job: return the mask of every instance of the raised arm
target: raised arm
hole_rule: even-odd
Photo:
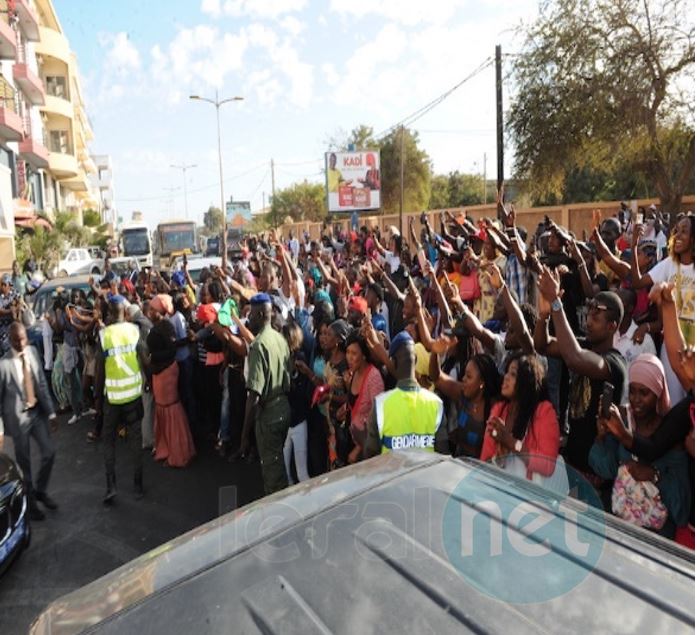
[[[651,290],[649,297],[655,304],[659,305],[663,323],[664,344],[670,364],[681,384],[687,390],[691,390],[695,383],[695,369],[694,350],[686,347],[686,343],[680,328],[677,310],[673,293],[674,284],[662,282],[656,284]]]
[[[534,345],[533,338],[524,319],[521,309],[511,295],[498,267],[492,263],[486,273],[493,288],[498,289],[499,296],[502,298],[508,319],[509,327],[517,336],[519,344],[525,354],[530,354],[534,352]]]
[[[581,348],[566,318],[563,308],[552,309],[552,319],[554,324],[559,353],[569,369],[574,372],[591,378],[604,380],[611,379],[610,370],[604,358],[592,351]],[[558,273],[544,267],[538,282],[539,291],[548,302],[552,305],[561,298],[561,293]]]
[[[631,251],[631,261],[630,266],[632,285],[634,289],[639,289],[644,288],[653,284],[653,280],[648,273],[642,274],[640,271],[638,263],[638,245],[640,238],[644,235],[645,229],[643,224],[635,224],[633,229]]]
[[[597,226],[591,233],[591,240],[595,246],[599,257],[622,281],[631,275],[631,266],[627,263],[622,261],[609,250],[600,236]]]
[[[571,241],[569,245],[570,254],[577,264],[582,287],[584,294],[586,298],[591,298],[595,296],[595,290],[592,282],[584,259],[578,246],[575,241]]]

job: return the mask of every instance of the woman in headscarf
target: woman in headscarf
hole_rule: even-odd
[[[611,405],[609,417],[598,416],[598,435],[589,455],[589,465],[602,478],[614,480],[611,511],[629,522],[655,531],[669,538],[673,538],[676,527],[687,522],[690,509],[690,479],[687,456],[681,443],[670,445],[650,458],[636,452],[642,445],[656,447],[648,441],[661,435],[665,419],[671,404],[662,362],[654,355],[642,354],[629,366],[629,404],[624,415],[615,405]]]

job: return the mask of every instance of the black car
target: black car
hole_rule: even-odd
[[[495,633],[528,634],[568,632],[599,633],[623,632],[694,633],[694,553],[570,498],[557,495],[487,464],[416,451],[390,453],[311,479],[212,521],[144,555],[48,606],[32,625],[32,635],[65,635],[79,632],[172,634],[177,633],[352,633]]]
[[[8,568],[13,561],[23,550],[29,546],[31,534],[28,515],[28,501],[19,467],[7,454],[0,452],[0,575]]]
[[[207,239],[206,250],[205,256],[209,257],[212,256],[220,256],[220,237],[211,237]]]

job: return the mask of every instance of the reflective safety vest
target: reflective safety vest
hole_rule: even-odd
[[[101,331],[100,338],[105,360],[105,391],[109,403],[114,405],[130,403],[142,395],[142,377],[137,352],[137,347],[139,339],[139,328],[133,324],[124,322],[111,325]]]
[[[416,448],[434,452],[435,437],[443,416],[443,402],[438,396],[427,390],[419,387],[412,389],[396,388],[376,396],[376,413],[378,431],[381,439],[381,452]]]

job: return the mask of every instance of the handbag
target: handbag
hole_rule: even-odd
[[[625,520],[634,525],[659,531],[665,524],[668,512],[660,497],[659,489],[654,483],[647,481],[636,481],[629,471],[626,465],[620,465],[613,485],[611,506],[613,514]]]

